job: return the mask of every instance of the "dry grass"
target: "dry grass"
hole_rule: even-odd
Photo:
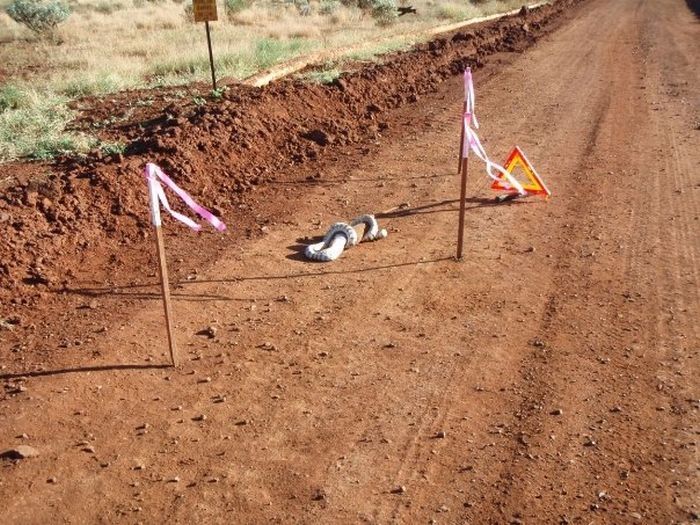
[[[49,100],[58,105],[55,113],[69,119],[64,102],[78,96],[113,92],[124,88],[182,84],[208,78],[208,58],[203,24],[194,24],[185,17],[186,0],[69,0],[74,12],[56,33],[57,41],[39,39],[28,30],[12,21],[3,9],[12,0],[0,0],[0,88],[12,88],[26,93],[28,100]],[[218,77],[241,79],[278,63],[309,52],[339,49],[382,37],[396,36],[394,44],[383,43],[380,47],[391,51],[411,42],[404,34],[423,30],[446,20],[454,21],[508,9],[522,2],[514,0],[491,0],[478,6],[451,0],[417,0],[408,2],[418,9],[419,14],[402,17],[391,27],[379,27],[371,17],[359,10],[336,5],[330,12],[323,13],[319,2],[312,0],[312,15],[302,17],[292,3],[273,3],[269,0],[260,0],[227,20],[222,4],[218,7],[220,20],[211,24]],[[31,140],[17,140],[15,145],[0,144],[0,162],[32,154]],[[0,126],[7,126],[8,113],[18,110],[0,108]],[[21,126],[14,125],[13,135],[0,128],[0,141],[10,140]],[[22,111],[46,112],[46,104],[24,107]],[[382,52],[380,48],[361,57],[366,58]]]

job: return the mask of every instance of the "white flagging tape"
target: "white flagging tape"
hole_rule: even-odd
[[[324,262],[329,262],[337,259],[345,249],[355,245],[361,242],[373,241],[386,238],[388,234],[386,229],[379,229],[378,223],[373,215],[365,214],[353,220],[349,223],[334,223],[324,237],[323,241],[307,246],[304,253],[308,259]],[[361,238],[359,239],[354,227],[359,225],[364,225],[365,229]]]
[[[506,181],[513,189],[517,190],[520,195],[527,195],[522,186],[508,171],[498,164],[491,161],[481,143],[474,129],[471,128],[472,122],[476,130],[480,127],[475,112],[475,96],[471,68],[467,67],[464,73],[464,80],[465,102],[466,109],[463,117],[464,139],[462,147],[463,157],[468,157],[470,149],[481,160],[485,163],[487,175],[494,180]],[[502,177],[494,174],[493,169],[500,173]]]

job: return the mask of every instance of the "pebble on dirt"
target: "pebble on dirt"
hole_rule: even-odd
[[[0,459],[6,459],[17,460],[36,457],[39,456],[39,451],[33,447],[26,445],[20,445],[1,451],[0,452]]]
[[[312,500],[317,501],[322,501],[327,499],[327,495],[325,491],[322,489],[319,489],[315,490],[312,496]]]
[[[210,339],[212,339],[216,337],[217,332],[217,328],[213,326],[210,325],[198,331],[195,335],[202,336],[204,336]]]

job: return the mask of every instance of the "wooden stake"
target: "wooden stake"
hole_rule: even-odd
[[[460,207],[459,214],[459,222],[457,246],[457,260],[461,260],[463,252],[464,227],[466,206],[466,190],[468,166],[468,158],[466,154],[460,163],[461,173]]]
[[[178,365],[176,350],[173,336],[172,321],[172,314],[169,285],[169,281],[165,253],[162,231],[160,226],[155,226],[157,250],[158,254],[160,273],[164,310],[167,332],[169,348],[172,364],[176,368]]]
[[[463,104],[463,110],[461,115],[460,124],[461,133],[460,138],[460,147],[459,145],[460,150],[458,164],[458,168],[457,173],[460,174],[462,167],[462,159],[464,152],[463,150],[464,146],[464,114],[467,108],[466,100]]]
[[[216,76],[214,62],[212,46],[210,32],[209,21],[205,21],[205,25],[209,57],[211,73],[212,81],[212,88],[215,92],[217,88],[216,81]]]

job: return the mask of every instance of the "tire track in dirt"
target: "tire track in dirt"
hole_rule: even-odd
[[[559,427],[556,423],[546,423],[553,419],[546,409],[547,401],[556,403],[557,398],[563,399],[567,397],[565,393],[557,391],[557,387],[552,388],[551,369],[564,368],[556,363],[562,359],[572,359],[571,353],[561,354],[556,334],[566,330],[567,318],[573,317],[567,306],[567,294],[558,293],[550,298],[551,307],[543,322],[543,340],[551,343],[554,348],[548,348],[541,353],[551,353],[552,357],[535,356],[524,363],[523,370],[525,381],[531,384],[521,408],[521,413],[525,414],[524,420],[520,427],[522,434],[521,445],[514,456],[526,454],[534,460],[539,455],[535,452],[534,458],[529,451],[548,450],[541,442],[547,433],[552,432],[552,438]],[[613,122],[607,115],[610,109],[609,95],[600,107],[601,110],[587,142],[591,146],[584,151],[580,168],[584,169],[590,155],[601,164],[613,156],[604,150],[600,151],[600,139],[603,144],[610,144],[610,136],[629,136],[635,133],[624,129],[626,123],[635,122],[635,118],[651,117],[650,111],[645,113],[636,103],[637,111],[626,117],[620,110],[620,98],[628,96],[624,88],[635,83],[638,73],[632,75],[628,74],[621,79],[618,75],[610,86],[608,93],[617,93],[616,108],[610,113],[616,116]],[[522,497],[523,487],[529,486],[527,473],[530,467],[516,469],[505,474],[506,485],[503,491],[505,496],[502,504],[505,508],[501,520],[520,519],[524,513],[528,519],[537,518],[539,504],[531,504],[542,499],[542,493],[533,492],[532,488],[528,489]],[[609,491],[597,489],[592,494],[590,486],[587,494],[583,491],[577,496],[583,499],[581,508],[573,516],[562,513],[559,518],[566,521],[581,519],[579,512],[594,512],[616,513],[615,522],[633,520],[634,510],[629,507],[630,501],[617,495],[611,496]],[[646,191],[640,191],[640,184],[628,180],[614,185],[606,183],[602,191],[617,196],[623,201],[626,192],[634,196],[633,209],[643,209],[648,199],[668,195],[668,189],[657,183],[652,185],[644,183]],[[576,196],[577,202],[572,203],[572,208],[568,215],[572,217],[580,217],[582,211],[587,210],[589,214],[595,214],[596,204],[589,190],[583,193],[575,186],[568,189]],[[668,520],[670,518],[655,514],[674,507],[662,501],[669,495],[653,496],[662,499],[656,503],[650,502],[650,494],[646,490],[644,502],[636,502],[643,505],[644,515],[657,522]],[[575,280],[585,283],[589,280],[589,286],[596,284],[586,274],[591,273],[582,268],[583,272],[575,270],[576,264],[572,268],[567,264],[562,268],[563,272],[557,279],[556,289],[565,290],[567,281]],[[627,170],[631,165],[641,172],[645,169],[651,169],[655,162],[647,155],[642,162],[631,155],[631,151],[615,162],[617,172]],[[621,241],[627,235],[649,230],[645,227],[647,214],[640,217],[630,216],[624,231],[626,235],[619,236]],[[576,221],[573,226],[573,235],[567,237],[565,246],[584,241],[590,228],[588,224]],[[613,331],[610,343],[622,344],[627,338],[623,335],[627,329],[625,321],[619,322],[614,321],[613,309],[607,318],[612,318]],[[649,337],[643,347],[654,348],[664,339],[663,332],[658,329],[648,335]],[[630,439],[629,430],[623,427],[615,429],[613,436],[617,434],[616,441],[630,441],[634,444],[634,438]],[[620,43],[628,44],[632,41],[638,41],[642,36],[639,32],[633,35],[616,32],[622,41],[615,46],[620,49]],[[613,473],[608,472],[607,480],[598,482],[598,487],[610,487],[618,484]],[[651,17],[648,12],[641,12],[638,5],[635,12],[639,18],[633,26],[634,30],[640,24],[642,17]],[[637,73],[641,70],[645,57],[636,57],[636,60],[630,58],[629,63],[636,62]],[[635,255],[635,247],[626,254],[628,265],[641,254]],[[590,398],[605,397],[606,388],[602,385]],[[587,364],[583,362],[576,367],[577,373],[585,377]],[[609,377],[602,383],[616,384],[615,373],[623,368],[614,366],[615,375]],[[686,513],[679,505],[672,514],[681,519]],[[616,446],[608,446],[608,452],[613,457],[617,455]],[[603,473],[601,469],[593,463],[586,468]],[[628,272],[628,279],[621,279],[620,282],[637,282]],[[640,138],[641,143],[653,143],[653,138]],[[580,189],[584,182],[580,177],[574,176]],[[669,285],[668,278],[662,278],[657,282]],[[571,504],[562,505],[562,510],[572,510]],[[624,16],[620,12],[616,18],[613,13],[613,19],[624,20]],[[673,427],[673,421],[667,421],[663,428]],[[661,298],[666,294],[657,288],[656,292]],[[620,128],[613,131],[606,131],[610,126]],[[650,217],[660,217],[661,214],[650,213]],[[562,491],[564,501],[568,500],[566,492]],[[585,313],[578,311],[575,317],[579,317]],[[647,365],[656,366],[656,362],[650,361]],[[648,385],[650,391],[654,390],[654,384]],[[630,457],[629,455],[619,454],[620,458]],[[538,490],[553,490],[540,486]],[[532,461],[531,468],[535,468],[536,461]],[[650,481],[640,481],[643,486]],[[579,452],[568,456],[580,456]],[[606,162],[611,168],[614,163]],[[676,246],[684,246],[681,241]],[[673,263],[669,260],[669,266],[673,267]],[[523,512],[522,508],[528,508],[527,512]],[[605,367],[606,372],[611,367]],[[566,408],[563,414],[568,414]],[[616,59],[620,60],[619,53]],[[583,171],[577,168],[576,172]],[[606,362],[607,357],[601,362]],[[620,308],[616,304],[615,309]],[[535,375],[531,375],[534,369]],[[597,498],[595,492],[599,492]],[[534,433],[535,439],[531,437]],[[584,289],[589,287],[584,285]]]

